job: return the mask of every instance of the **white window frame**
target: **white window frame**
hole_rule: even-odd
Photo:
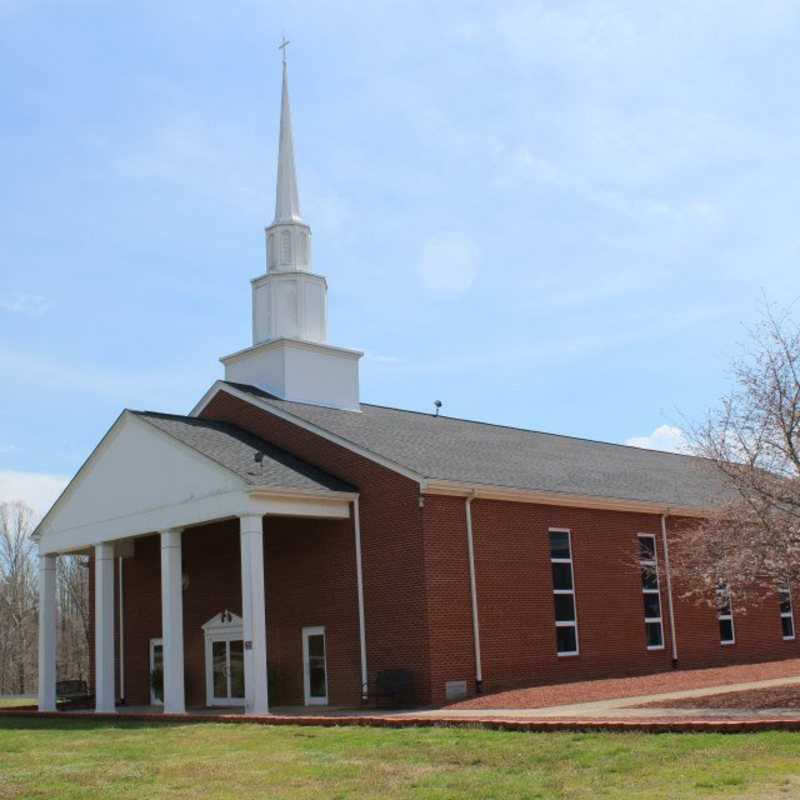
[[[575,634],[575,650],[562,652],[556,651],[558,657],[569,657],[578,656],[580,652],[576,590],[574,574],[572,545],[571,540],[571,530],[563,528],[548,528],[548,550],[550,547],[550,533],[566,533],[568,537],[568,541],[570,557],[567,559],[550,557],[550,564],[568,564],[570,568],[571,581],[572,589],[568,590],[552,588],[554,596],[559,595],[572,595],[574,612],[575,617],[574,621],[561,621],[555,620],[555,627],[573,627]],[[555,613],[555,600],[554,602],[554,615]],[[551,570],[551,582],[552,580],[552,568]]]
[[[639,547],[639,554],[640,572],[644,569],[651,569],[656,579],[656,588],[652,589],[647,587],[643,577],[641,578],[642,582],[642,592],[643,596],[649,594],[658,596],[659,617],[644,617],[645,625],[652,624],[658,624],[661,634],[661,645],[646,645],[647,651],[656,651],[665,649],[665,640],[663,620],[663,606],[660,591],[660,582],[658,566],[657,538],[654,534],[644,533],[639,533],[637,536],[637,544]],[[641,553],[641,546],[640,541],[643,539],[652,539],[654,559],[643,559]]]
[[[723,640],[720,635],[720,642],[721,646],[730,646],[736,643],[735,625],[733,615],[733,605],[732,596],[729,585],[723,582],[717,591],[723,591],[727,592],[728,606],[728,613],[723,614],[718,610],[717,616],[718,622],[726,621],[730,621],[731,629],[731,640]]]
[[[779,608],[781,621],[782,619],[787,618],[791,620],[792,628],[792,636],[781,635],[784,641],[794,641],[796,637],[796,628],[795,624],[793,600],[790,587],[787,583],[786,587],[778,590],[779,600]],[[783,594],[787,595],[789,606],[789,612],[784,612],[781,607]]]

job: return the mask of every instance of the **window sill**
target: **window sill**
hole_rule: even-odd
[[[558,652],[557,655],[559,658],[566,657],[574,657],[579,655],[579,651],[572,651],[568,652]]]

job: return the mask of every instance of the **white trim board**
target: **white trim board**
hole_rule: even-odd
[[[124,412],[92,453],[38,528],[40,554],[74,552],[101,543],[145,535],[170,528],[182,528],[246,514],[346,519],[350,516],[350,503],[357,495],[351,492],[306,491],[280,487],[252,487],[232,471],[130,412]]]

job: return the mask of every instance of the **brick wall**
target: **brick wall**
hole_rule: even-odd
[[[484,689],[661,671],[671,669],[671,638],[659,516],[485,500],[472,501]],[[259,408],[220,391],[202,416],[231,422],[357,486],[360,493],[367,643],[371,687],[379,669],[413,668],[419,703],[443,703],[446,681],[464,680],[473,691],[475,675],[464,498],[426,495],[421,503],[418,484]],[[271,701],[291,704],[302,702],[301,627],[326,625],[330,702],[351,705],[359,701],[360,671],[352,520],[326,521],[266,518],[265,537],[269,662],[278,679]],[[184,534],[184,563],[191,584],[184,596],[186,662],[190,704],[200,705],[206,700],[202,624],[224,608],[241,613],[238,524],[233,521],[191,529]],[[721,647],[715,610],[680,598],[681,586],[674,592],[680,666],[686,668],[800,656],[800,643],[782,641],[777,597],[745,612],[733,601],[737,644]],[[138,539],[135,558],[126,560],[126,691],[131,704],[147,703],[148,641],[160,636],[160,571],[158,537]],[[553,596],[549,554],[549,528],[568,528],[571,534],[580,655],[560,657],[556,653]],[[647,651],[641,581],[637,561],[639,532],[655,535],[660,569],[664,649]],[[686,521],[670,520],[672,540]]]
[[[671,669],[671,635],[659,516],[475,499],[472,510],[484,685],[487,690],[521,685],[647,673]],[[474,689],[475,664],[470,611],[464,498],[425,497],[425,534],[429,603],[432,698],[435,703],[444,701],[445,681],[467,679]],[[721,646],[715,610],[682,598],[679,584],[674,590],[679,666],[689,668],[795,657],[800,656],[800,643],[782,641],[777,596],[746,610],[733,605],[737,644]],[[580,655],[559,657],[555,649],[555,622],[549,554],[549,528],[568,528],[571,535]],[[639,533],[655,535],[661,581],[661,605],[665,649],[649,651],[646,646],[641,580],[637,562]]]
[[[721,646],[716,609],[682,597],[686,588],[679,579],[674,582],[674,596],[676,607],[676,621],[679,660],[682,666],[710,666],[796,657],[800,656],[800,640],[783,641],[779,605],[777,594],[768,594],[758,603],[751,603],[745,608],[736,598],[735,581],[732,577],[732,608],[735,631],[735,644]],[[691,524],[691,520],[670,520],[670,542],[673,549],[679,540],[681,529]],[[792,594],[795,601],[798,596],[796,587]],[[797,623],[797,608],[795,604],[795,622]]]
[[[325,439],[296,426],[223,392],[219,392],[203,412],[203,417],[231,422],[356,486],[360,493],[360,506],[369,680],[373,688],[377,671],[396,668],[408,668],[414,671],[418,699],[422,704],[430,701],[427,610],[422,524],[418,485],[414,482]]]
[[[265,566],[269,669],[277,679],[270,688],[272,704],[303,704],[301,629],[305,626],[325,625],[329,676],[329,699],[332,704],[358,703],[360,683],[353,535],[349,521],[265,519]],[[187,529],[183,536],[183,570],[189,581],[184,593],[184,649],[187,701],[190,706],[206,705],[205,639],[201,626],[225,609],[241,616],[241,578],[238,521],[229,521]],[[157,535],[135,540],[135,557],[125,560],[124,573],[126,608],[124,637],[126,654],[126,693],[129,705],[149,704],[149,640],[161,638],[160,543]]]

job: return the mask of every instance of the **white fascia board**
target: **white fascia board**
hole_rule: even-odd
[[[198,498],[176,505],[147,509],[137,513],[62,530],[50,532],[40,540],[39,550],[42,555],[80,551],[102,542],[125,540],[172,528],[185,528],[250,514],[312,518],[347,519],[350,515],[350,504],[356,495],[352,493],[299,491],[288,489],[270,489],[261,488],[251,491],[229,491]]]
[[[423,476],[403,466],[331,432],[317,426],[283,409],[278,408],[255,397],[248,393],[243,392],[227,384],[223,381],[217,381],[205,394],[191,412],[189,416],[198,417],[219,391],[223,391],[262,410],[336,444],[364,458],[380,465],[411,480],[421,484],[425,480]]]
[[[340,519],[350,518],[350,504],[358,497],[358,493],[323,491],[284,489],[273,487],[252,489],[249,493],[251,513],[264,515]]]
[[[63,530],[49,532],[39,543],[39,551],[41,555],[75,552],[99,543],[148,535],[158,531],[174,528],[181,528],[213,522],[245,513],[250,506],[248,494],[234,491],[197,498],[185,503],[159,508],[148,509],[138,513]]]
[[[537,491],[479,484],[473,484],[436,480],[424,481],[421,487],[422,494],[453,496],[523,503],[637,513],[705,518],[714,513],[712,510],[644,502],[621,498],[610,498],[562,493]]]

